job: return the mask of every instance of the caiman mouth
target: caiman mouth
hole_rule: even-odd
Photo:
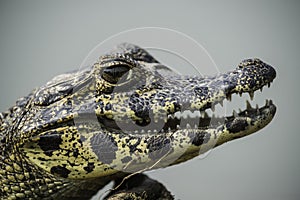
[[[276,107],[271,100],[266,100],[264,105],[259,107],[257,103],[255,107],[251,106],[250,102],[246,99],[246,109],[242,110],[241,108],[235,109],[232,111],[232,115],[224,116],[216,116],[215,109],[215,105],[210,108],[206,108],[205,110],[194,110],[190,109],[178,111],[174,113],[166,115],[163,119],[162,117],[157,120],[152,120],[150,124],[143,126],[139,124],[132,120],[126,120],[117,122],[113,120],[106,119],[101,121],[109,131],[124,133],[129,134],[147,134],[168,133],[172,133],[178,130],[189,129],[189,130],[194,129],[201,130],[214,129],[216,130],[225,127],[233,132],[245,130],[247,127],[252,126],[258,130],[264,127],[271,121],[274,116],[276,111]],[[231,95],[227,95],[227,101],[231,103]],[[222,101],[218,102],[223,108],[223,102],[225,98]],[[251,101],[253,100],[254,92],[250,96]],[[206,112],[210,109],[213,112]]]
[[[190,110],[178,111],[172,114],[168,114],[166,118],[162,118],[155,122],[154,121],[148,126],[142,126],[138,125],[133,121],[125,121],[117,122],[110,120],[105,120],[105,127],[113,131],[121,132],[129,134],[143,134],[172,133],[178,130],[189,129],[189,130],[194,129],[201,130],[214,129],[216,130],[225,127],[229,130],[236,131],[240,130],[244,130],[248,125],[258,126],[257,129],[260,129],[267,125],[272,119],[274,116],[276,111],[276,107],[271,100],[266,100],[264,105],[259,107],[257,103],[255,107],[251,106],[250,102],[247,99],[246,104],[246,109],[242,110],[239,108],[232,111],[232,115],[225,116],[217,116],[214,112],[215,108],[211,108],[212,114],[207,113],[208,107],[205,111],[195,110]],[[231,98],[227,98],[230,103]],[[221,104],[223,108],[223,101]]]
[[[230,102],[232,98],[232,94],[239,94],[241,97],[243,93],[248,93],[251,101],[254,99],[254,92],[258,90],[262,90],[264,86],[270,86],[276,75],[275,69],[258,59],[243,60],[239,65],[236,70],[222,74],[213,78],[195,83],[194,88],[194,99],[186,99],[178,103],[179,107],[170,112],[162,109],[166,113],[159,113],[162,111],[151,111],[152,113],[145,113],[141,115],[142,123],[134,119],[122,120],[117,121],[108,119],[102,119],[102,123],[107,130],[112,131],[116,131],[120,133],[138,134],[149,133],[173,133],[179,130],[187,129],[192,130],[212,130],[227,129],[230,133],[242,132],[247,129],[253,132],[262,128],[268,124],[272,119],[276,111],[276,107],[271,100],[266,100],[266,104],[260,107],[257,105],[253,109],[250,103],[246,100],[246,109],[237,111],[233,110],[232,115],[226,116],[223,113],[220,117],[215,117],[215,105],[220,104],[223,108],[223,102],[226,98]],[[183,93],[178,95],[184,99],[187,96]],[[210,108],[212,112],[211,117],[207,112]]]

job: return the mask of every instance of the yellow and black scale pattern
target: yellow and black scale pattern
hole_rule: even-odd
[[[235,70],[211,77],[191,77],[178,75],[170,69],[161,64],[144,50],[134,45],[125,43],[120,45],[114,50],[103,56],[91,67],[55,77],[45,85],[32,91],[27,97],[22,98],[9,110],[0,114],[0,193],[1,199],[88,199],[110,181],[117,177],[121,177],[127,174],[173,165],[190,159],[228,141],[248,135],[261,129],[271,121],[276,111],[276,107],[272,102],[267,100],[266,105],[259,108],[252,108],[249,104],[246,110],[236,113],[231,116],[215,118],[207,116],[205,109],[213,108],[218,103],[222,104],[224,99],[231,99],[231,95],[235,93],[249,93],[252,98],[255,91],[272,82],[276,75],[275,69],[258,59],[250,59],[242,61]],[[201,116],[180,116],[187,110],[192,112],[201,111]]]

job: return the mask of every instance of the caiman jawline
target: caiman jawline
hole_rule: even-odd
[[[113,120],[104,120],[105,127],[111,131],[121,132],[129,134],[151,134],[173,132],[177,130],[188,129],[216,129],[221,126],[231,124],[234,120],[247,118],[251,119],[255,121],[259,118],[262,119],[266,113],[271,113],[272,117],[275,113],[276,107],[271,100],[266,100],[265,105],[259,107],[257,103],[254,109],[248,100],[246,102],[246,109],[242,110],[241,108],[232,111],[232,115],[228,116],[217,116],[214,114],[216,105],[219,104],[223,107],[224,101],[226,98],[228,102],[230,102],[232,98],[232,94],[235,94],[235,92],[226,94],[226,97],[222,101],[212,104],[211,107],[204,110],[197,110],[187,109],[175,112],[176,113],[167,114],[165,118],[161,118],[158,123],[152,121],[150,126],[142,126],[138,125],[133,121],[130,122],[126,121],[118,122],[117,123]],[[252,102],[254,98],[254,91],[248,92],[251,100]],[[213,114],[211,115],[206,112],[209,108]],[[269,88],[271,83],[271,82],[266,84]],[[136,124],[134,126],[130,126],[130,123]],[[241,96],[242,96],[242,93],[237,93]],[[265,121],[264,123],[268,123],[270,121]],[[263,87],[259,89],[262,91]],[[163,127],[161,123],[161,122],[163,122]]]

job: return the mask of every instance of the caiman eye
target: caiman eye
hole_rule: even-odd
[[[123,83],[127,81],[131,78],[131,70],[130,66],[126,65],[113,65],[115,66],[111,66],[104,69],[102,73],[102,78],[107,81],[113,84],[119,84]]]

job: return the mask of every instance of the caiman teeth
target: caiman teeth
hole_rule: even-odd
[[[249,94],[251,101],[254,99],[254,92],[249,92]]]
[[[187,123],[186,126],[187,129],[191,129],[191,127],[189,123]]]
[[[252,108],[252,107],[249,101],[247,100],[246,99],[246,104],[247,110],[253,109]]]
[[[232,94],[228,94],[226,97],[227,100],[230,101],[232,100]]]
[[[260,89],[261,93],[263,91],[263,87],[261,87]]]
[[[186,110],[184,111],[178,111],[173,114],[169,114],[167,118],[170,119],[175,119],[175,118],[179,120],[182,119],[192,118],[196,118],[202,116],[202,112],[205,112],[203,111],[200,112],[199,110],[192,111],[190,110]]]
[[[223,108],[223,101],[222,99],[219,103]]]
[[[238,115],[238,114],[234,109],[232,115],[232,116],[237,117]]]
[[[245,92],[243,91],[236,91],[232,93],[228,93],[226,94],[226,98],[228,101],[232,101],[232,94],[234,94],[234,93],[239,95],[241,98]],[[259,89],[262,93],[264,87],[266,86],[269,87],[272,85],[270,84],[274,81],[269,81],[271,82],[268,82],[264,85],[257,89],[258,91]],[[254,97],[254,94],[256,90],[254,91],[248,91],[249,96],[251,101],[253,101]]]
[[[207,112],[205,111],[201,111],[201,118],[208,118],[209,116]]]
[[[211,107],[211,109],[214,113],[215,111],[215,104],[212,104]]]

